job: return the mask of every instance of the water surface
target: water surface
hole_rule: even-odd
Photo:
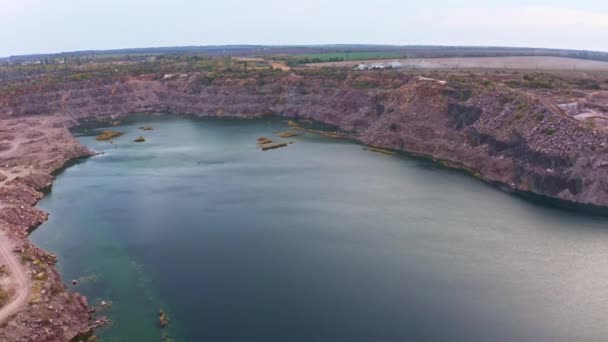
[[[499,191],[466,175],[403,156],[392,157],[363,150],[360,144],[312,135],[299,136],[286,148],[264,152],[256,149],[256,138],[288,129],[279,119],[239,120],[195,119],[186,117],[139,115],[114,128],[127,133],[112,143],[96,141],[92,135],[79,136],[80,142],[103,154],[69,168],[58,177],[51,192],[38,206],[51,213],[50,219],[31,235],[36,244],[59,255],[59,269],[65,280],[84,279],[78,288],[93,304],[106,299],[114,303],[106,313],[115,324],[98,332],[103,341],[159,341],[163,338],[178,341],[477,341],[564,341],[608,339],[608,219],[545,206]],[[169,330],[158,329],[155,315],[161,307],[171,318]],[[142,134],[148,141],[138,144],[130,141]],[[145,124],[156,130],[143,132],[136,128]]]

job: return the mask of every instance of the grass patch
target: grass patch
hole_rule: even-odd
[[[505,82],[505,84],[513,88],[521,88],[544,89],[552,89],[556,87],[556,83],[554,81],[549,75],[543,74],[533,74],[535,75],[525,74],[521,80],[510,80]]]
[[[525,85],[530,88],[541,89],[550,89],[554,88],[554,86],[552,82],[545,80],[534,80],[532,81],[526,82],[526,84]]]
[[[406,58],[407,56],[402,53],[396,52],[334,52],[330,53],[322,53],[308,54],[295,56],[298,61],[303,64],[310,63],[334,62],[341,61],[373,60],[376,59],[393,59]]]

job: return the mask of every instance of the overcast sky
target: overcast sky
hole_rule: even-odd
[[[9,0],[0,0],[0,56],[81,50],[160,46],[241,44],[322,44],[345,43],[456,45],[475,45],[548,47],[608,51],[608,0],[507,0],[501,1],[483,0],[313,0],[291,1],[267,0]]]

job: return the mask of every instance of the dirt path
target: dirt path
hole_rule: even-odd
[[[8,141],[8,142],[11,146],[10,148],[0,152],[0,155],[8,155],[17,150],[21,142]]]
[[[7,304],[0,308],[0,322],[4,322],[8,318],[19,311],[24,306],[27,304],[31,289],[30,282],[27,271],[12,251],[13,246],[9,239],[5,235],[0,235],[0,263],[6,265],[8,273],[13,283],[13,288],[15,291]]]

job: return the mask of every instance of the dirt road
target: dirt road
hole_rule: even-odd
[[[25,268],[20,262],[14,252],[12,251],[13,245],[7,237],[3,235],[0,235],[0,264],[5,264],[12,284],[12,288],[16,291],[12,295],[7,304],[0,308],[0,323],[19,311],[22,307],[26,305],[31,291],[30,281]]]

